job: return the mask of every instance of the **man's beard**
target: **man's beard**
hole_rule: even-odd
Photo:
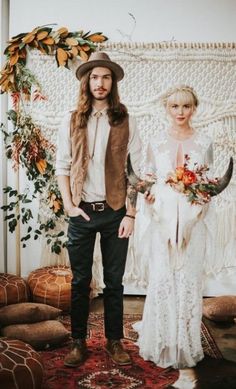
[[[102,97],[94,97],[93,96],[94,100],[103,101],[101,100],[106,100],[108,96],[109,95]]]

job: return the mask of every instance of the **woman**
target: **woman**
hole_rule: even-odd
[[[151,238],[150,249],[149,282],[142,321],[133,325],[139,334],[138,343],[141,356],[146,360],[150,360],[159,366],[166,367],[182,368],[195,366],[204,356],[201,341],[202,291],[205,230],[204,219],[208,206],[209,196],[191,199],[189,193],[184,193],[184,186],[180,179],[183,175],[184,169],[189,172],[188,179],[193,179],[194,173],[190,171],[206,164],[209,168],[212,163],[212,144],[209,137],[192,127],[191,120],[198,106],[198,99],[196,93],[191,87],[184,85],[168,90],[162,100],[171,123],[167,131],[158,138],[150,147],[155,160],[157,182],[154,188],[155,194],[155,201],[153,205],[145,205],[146,212],[152,212],[151,221],[146,236]]]

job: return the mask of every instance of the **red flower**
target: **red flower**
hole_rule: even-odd
[[[197,180],[196,174],[192,171],[185,169],[182,177],[182,180],[185,185],[190,185],[196,182]]]

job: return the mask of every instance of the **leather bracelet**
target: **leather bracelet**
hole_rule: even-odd
[[[132,219],[135,219],[135,216],[134,216],[127,214],[126,213],[125,217],[128,217]]]

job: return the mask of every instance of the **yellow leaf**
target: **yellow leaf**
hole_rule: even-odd
[[[57,30],[57,31],[61,37],[65,38],[68,34],[69,32],[67,28],[65,27],[61,27],[61,28]]]
[[[7,48],[9,52],[13,52],[14,51],[18,48],[19,48],[19,43],[14,43],[10,45],[7,47]]]
[[[5,74],[1,76],[3,77],[0,78],[0,85],[4,83],[6,80],[7,78],[8,80],[8,76],[9,75]]]
[[[49,34],[48,31],[41,31],[37,33],[37,37],[36,35],[38,41],[45,39],[48,35]]]
[[[73,46],[70,51],[73,55],[75,58],[78,54],[78,50],[77,47]]]
[[[5,80],[1,85],[1,88],[2,92],[8,92],[11,88],[12,85],[9,79],[8,78],[6,79]]]
[[[70,46],[77,46],[78,45],[78,41],[74,38],[72,37],[68,37],[70,38],[66,38],[65,42]]]
[[[53,38],[52,37],[48,37],[44,39],[43,40],[42,42],[47,45],[51,45],[55,44],[55,42]]]
[[[90,46],[85,44],[85,45],[80,46],[81,48],[81,50],[85,51],[89,51],[90,50]]]
[[[80,58],[84,61],[87,61],[88,59],[88,55],[86,54],[87,53],[81,50],[79,53]]]
[[[89,40],[96,43],[100,43],[106,40],[107,38],[105,36],[98,34],[93,34],[91,35],[87,37],[86,36],[86,40]]]
[[[56,52],[56,55],[59,66],[65,66],[65,63],[66,65],[68,59],[68,55],[66,51],[61,48],[58,48]]]
[[[9,61],[11,66],[15,65],[18,61],[19,57],[19,51],[16,52],[11,56]]]
[[[43,159],[40,159],[40,160],[36,162],[36,166],[40,174],[44,174],[46,170],[47,165],[47,161]]]
[[[27,44],[33,41],[35,37],[35,33],[34,35],[31,31],[31,33],[29,33],[23,38],[22,39],[22,43],[23,41],[26,45]]]
[[[67,51],[68,59],[72,59],[74,57],[72,52],[71,51]]]

